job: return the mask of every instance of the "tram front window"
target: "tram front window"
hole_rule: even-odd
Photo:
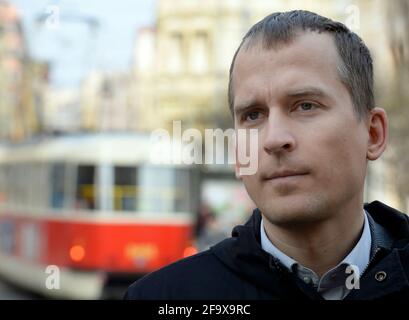
[[[95,173],[95,166],[89,165],[79,165],[77,173],[76,194],[76,201],[75,205],[77,209],[95,209],[95,197],[94,193]]]
[[[65,168],[64,164],[60,163],[52,165],[51,170],[51,174],[50,178],[51,182],[51,206],[54,208],[63,208],[64,206],[64,200],[65,192],[64,188],[65,174]]]
[[[116,166],[114,171],[115,179],[115,184],[113,192],[114,196],[114,206],[115,210],[120,211],[135,211],[136,209],[137,198],[136,195],[136,182],[137,184],[136,167],[120,166]]]
[[[116,211],[149,212],[190,212],[190,178],[188,169],[171,167],[149,166],[142,166],[137,168],[125,166],[115,166],[114,171],[113,206]]]
[[[141,167],[138,176],[138,203],[137,210],[143,212],[189,212],[189,170],[184,168],[148,166],[146,167]]]

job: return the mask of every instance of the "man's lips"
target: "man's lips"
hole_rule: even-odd
[[[276,180],[282,178],[287,178],[301,176],[306,175],[309,173],[307,171],[289,170],[280,170],[282,171],[277,171],[271,174],[263,176],[263,180]]]

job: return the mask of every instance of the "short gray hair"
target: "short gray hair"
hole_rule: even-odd
[[[350,30],[343,24],[324,17],[312,12],[300,10],[285,12],[277,12],[269,15],[257,23],[247,32],[235,53],[230,68],[229,74],[228,101],[230,110],[233,114],[234,101],[234,97],[232,76],[235,62],[238,53],[244,45],[248,48],[261,40],[263,49],[269,49],[273,48],[279,44],[286,44],[296,37],[298,31],[308,31],[325,32],[329,33],[333,36],[338,53],[341,59],[341,64],[337,67],[341,81],[347,88],[351,96],[355,111],[359,119],[368,114],[375,104],[373,90],[373,65],[370,51],[359,36]]]

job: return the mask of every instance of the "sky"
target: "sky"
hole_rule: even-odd
[[[54,87],[78,87],[81,81],[88,71],[97,69],[104,71],[125,71],[130,67],[132,60],[132,51],[138,28],[154,25],[155,15],[155,0],[10,0],[19,10],[23,23],[23,27],[31,56],[36,59],[51,61],[51,82]],[[97,24],[89,24],[90,21],[97,21]]]

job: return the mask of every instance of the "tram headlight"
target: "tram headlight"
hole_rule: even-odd
[[[185,248],[183,253],[183,257],[185,258],[189,256],[191,256],[197,253],[198,253],[198,251],[196,247],[192,246],[189,246]]]
[[[85,256],[85,250],[83,246],[81,245],[73,245],[70,250],[69,253],[71,259],[76,262],[79,262],[83,260]]]

